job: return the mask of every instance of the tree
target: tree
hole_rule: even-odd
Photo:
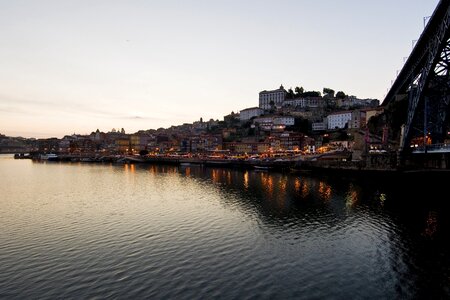
[[[322,94],[318,91],[309,91],[305,92],[301,95],[304,97],[320,97],[321,95]]]
[[[346,95],[343,91],[338,91],[336,94],[336,98],[343,99],[347,96]]]
[[[272,100],[269,102],[270,106],[270,112],[273,113],[275,109],[275,104],[273,100]]]
[[[323,88],[323,92],[324,96],[334,98],[335,92],[333,89],[327,88]]]
[[[304,93],[304,88],[302,87],[297,87],[299,86],[295,87],[295,92],[297,96],[299,96]]]
[[[288,92],[286,96],[287,99],[294,99],[295,95],[293,90],[291,89],[293,88],[289,88],[288,91]]]
[[[309,122],[307,119],[300,117],[293,119],[295,120],[294,125],[289,127],[289,129],[299,132],[305,133],[305,134],[309,132]]]

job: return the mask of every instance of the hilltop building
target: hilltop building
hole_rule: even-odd
[[[259,93],[259,108],[260,108],[267,111],[276,108],[281,108],[286,98],[287,91],[284,88],[282,84],[279,89],[275,90],[268,91],[264,90]]]
[[[253,108],[248,108],[240,111],[240,120],[243,121],[247,121],[254,117],[257,117],[263,114],[264,113],[263,109],[262,109],[258,107],[251,107]]]

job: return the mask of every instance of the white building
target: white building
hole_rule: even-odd
[[[277,108],[281,108],[286,97],[287,92],[282,85],[281,85],[279,89],[270,91],[263,91],[259,93],[259,108],[263,109],[264,110],[269,110],[273,108]],[[273,107],[272,107],[271,103],[273,102]]]
[[[293,126],[295,123],[295,118],[291,116],[261,116],[263,117],[258,117],[254,119],[254,124],[258,126],[260,129],[265,130],[279,130],[283,129],[287,126]]]
[[[328,129],[343,128],[344,128],[347,123],[352,119],[352,112],[350,111],[345,111],[341,112],[336,112],[331,114],[327,116],[328,128]]]
[[[258,107],[254,107],[252,108],[248,108],[240,111],[240,119],[241,121],[245,121],[249,120],[253,117],[257,117],[263,114],[264,110]]]
[[[283,107],[303,108],[306,107],[306,99],[302,98],[295,98],[297,99],[293,99],[285,100],[283,103]]]
[[[308,97],[306,98],[302,98],[288,99],[283,102],[283,107],[304,108],[317,108],[322,107],[325,105],[325,101],[320,97]]]
[[[305,107],[310,108],[316,108],[320,107],[324,105],[324,102],[322,98],[320,97],[309,97],[305,99]]]
[[[280,116],[278,117],[274,117],[273,120],[273,124],[276,125],[293,126],[295,123],[295,118],[291,116]]]
[[[360,99],[354,96],[347,96],[346,98],[337,100],[337,106],[342,108],[347,107],[345,108],[356,107],[378,107],[379,105],[379,100],[375,99]]]
[[[271,129],[273,125],[273,117],[271,116],[261,116],[263,117],[258,117],[253,120],[253,123],[263,130],[271,130]]]

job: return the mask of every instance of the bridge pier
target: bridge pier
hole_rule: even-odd
[[[447,153],[447,155],[443,153],[442,155],[441,162],[441,169],[450,169],[449,159],[449,155]]]
[[[398,166],[399,168],[404,169],[417,169],[450,170],[450,153],[433,153],[427,152],[429,153],[414,153],[402,156],[402,162]]]

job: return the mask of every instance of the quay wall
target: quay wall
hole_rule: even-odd
[[[378,153],[364,156],[362,160],[354,161],[340,158],[326,159],[317,159],[310,157],[302,157],[298,159],[270,160],[219,159],[170,157],[166,156],[156,157],[123,156],[111,155],[102,156],[90,154],[76,155],[64,154],[58,155],[57,161],[65,161],[93,163],[136,163],[151,164],[174,165],[198,165],[210,167],[222,167],[246,169],[261,169],[283,171],[287,170],[301,172],[313,172],[369,173],[378,174],[387,173],[391,174],[406,171],[435,170],[450,170],[449,154],[430,155],[415,160],[410,157],[405,159],[406,163],[400,167],[398,165],[398,159],[396,153]],[[35,153],[26,158],[39,159],[39,155]]]

